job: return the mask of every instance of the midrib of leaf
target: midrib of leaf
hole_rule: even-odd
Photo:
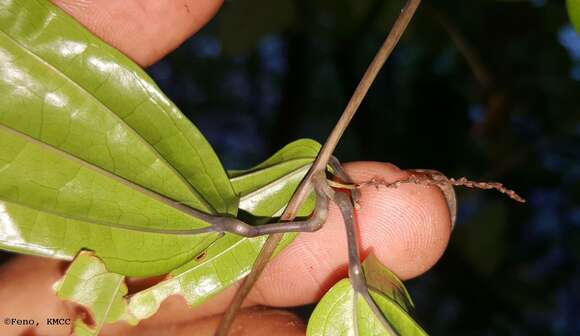
[[[47,61],[22,44],[5,31],[0,28],[0,33],[19,48],[42,64],[50,70],[71,84],[82,92],[114,118],[127,127],[127,129],[137,137],[139,141],[145,145],[154,155],[161,162],[176,175],[176,176],[196,198],[204,204],[212,213],[216,213],[215,208],[196,190],[192,186],[182,174],[169,162],[147,141],[132,127],[98,99],[89,91],[84,87]],[[193,149],[199,155],[197,148],[190,143],[188,138],[184,136]],[[167,113],[168,112],[153,99],[156,105],[162,109]],[[149,90],[143,88],[149,97],[151,97]],[[207,174],[207,167],[202,159],[202,163]],[[212,179],[208,179],[212,182],[212,187],[217,191]],[[140,78],[136,81],[143,87]],[[173,118],[169,118],[174,123]],[[77,159],[84,161],[80,158]]]
[[[174,233],[174,231],[170,229],[163,229],[157,230],[144,227],[132,227],[121,225],[116,223],[100,222],[93,219],[87,219],[74,216],[64,216],[61,214],[50,210],[40,209],[18,202],[5,200],[0,198],[0,202],[11,204],[15,204],[22,207],[46,213],[68,219],[86,223],[90,225],[97,225],[106,227],[110,229],[122,229],[141,232],[143,233],[162,234]],[[107,256],[106,259],[133,262],[151,262],[151,260],[120,258],[119,257]],[[178,256],[186,254],[190,252],[191,251],[187,250],[162,258],[153,259],[156,261],[170,260]],[[14,243],[13,241],[8,241],[0,240],[7,245],[24,248],[28,246],[27,244]],[[51,250],[58,250],[60,247],[44,247]],[[64,258],[62,257],[58,257],[60,259],[73,260],[69,257]],[[220,236],[216,236],[214,241],[220,238]]]
[[[367,293],[360,294],[362,299],[371,311],[374,317],[379,321],[383,328],[386,333],[393,336],[398,336],[397,332],[390,323],[377,304],[370,294],[370,288]],[[385,298],[392,302],[398,306],[400,306],[396,301],[386,296],[381,293],[380,296]]]
[[[270,170],[274,170],[281,166],[289,165],[292,163],[303,163],[303,165],[296,167],[301,167],[305,165],[311,166],[310,165],[315,158],[297,158],[276,163],[270,166],[258,169],[258,170],[243,171],[240,173],[240,171],[233,171],[232,174],[241,174],[230,178],[232,184],[238,180],[244,179],[250,177],[263,175],[266,171]]]
[[[401,307],[403,309],[407,312],[408,308],[404,306],[399,302],[396,300],[395,300],[384,293],[379,289],[372,286],[368,286],[367,284],[370,293],[371,291],[375,294],[385,298],[391,300]],[[409,300],[410,303],[412,303],[411,299],[408,293],[406,291],[405,293],[403,293],[407,295],[405,298],[405,299]],[[410,307],[413,307],[411,304]]]
[[[349,294],[349,292],[348,291],[343,294],[343,295],[336,299],[332,306],[328,309],[331,313],[333,311],[335,307],[341,303],[341,301],[344,297],[345,296]],[[329,319],[325,319],[324,321],[324,325],[323,330],[327,331],[327,327]],[[331,315],[330,313],[329,315]]]
[[[352,315],[353,321],[353,328],[355,336],[359,336],[358,319],[358,311],[357,307],[358,303],[358,299],[359,293],[355,290],[351,288],[352,294],[352,311],[353,317]]]
[[[119,277],[119,281],[118,281],[116,286],[111,300],[109,300],[105,311],[103,313],[102,321],[99,322],[101,323],[98,323],[94,333],[95,336],[99,335],[100,332],[102,328],[106,322],[109,312],[113,304],[115,296],[116,296],[119,291],[124,280],[124,277]]]
[[[305,164],[310,163],[315,160],[315,156],[311,157],[300,157],[291,159],[287,159],[282,161],[276,162],[267,166],[261,166],[263,165],[246,170],[229,170],[228,173],[231,177],[230,178],[231,181],[235,181],[249,176],[259,175],[266,171],[275,169],[275,168],[297,162],[299,163],[304,162]]]
[[[9,204],[15,204],[22,207],[73,220],[89,224],[90,225],[97,225],[106,227],[110,229],[122,229],[134,231],[138,231],[143,233],[162,234],[175,233],[170,229],[150,230],[144,227],[125,227],[116,223],[111,223],[99,222],[92,219],[78,218],[74,216],[64,216],[61,214],[50,210],[40,209],[18,202],[5,200],[0,198],[0,203],[3,202]],[[172,259],[179,256],[190,253],[189,249],[182,252],[180,252],[161,258],[157,257],[156,259],[150,260],[138,259],[122,258],[111,256],[106,256],[106,260],[113,260],[131,262],[149,263],[153,261],[157,262]],[[54,250],[53,258],[57,258],[63,260],[73,260],[74,256],[70,256],[56,253],[61,247],[50,247],[44,246],[42,247],[48,250]],[[17,248],[25,248],[29,246],[29,243],[22,244],[11,241],[0,240],[5,246],[11,246]],[[222,237],[220,236],[215,236],[213,242]]]
[[[53,152],[67,160],[75,162],[97,173],[112,179],[138,192],[175,209],[191,217],[204,221],[203,217],[209,218],[210,216],[188,207],[181,204],[162,195],[136,184],[117,175],[111,173],[97,166],[78,158],[51,145],[38,140],[30,136],[18,131],[0,124],[0,128],[24,139],[25,141],[33,143]],[[155,231],[143,231],[146,230],[154,230],[156,229],[137,226],[127,226],[116,223],[105,224],[111,227],[139,231],[141,232],[166,233],[179,230],[161,229],[159,232]],[[67,214],[57,213],[52,213],[62,217],[83,221],[88,221],[84,218],[78,219]],[[46,212],[51,212],[44,209],[40,209],[29,205],[22,205],[36,210]],[[92,220],[95,224],[104,225],[96,221]],[[20,204],[12,201],[5,201]]]
[[[13,200],[7,200],[0,196],[0,201],[6,203],[18,205],[18,206],[36,211],[41,212],[76,221],[83,222],[94,225],[104,226],[113,229],[122,229],[141,232],[146,233],[157,233],[162,234],[173,230],[167,229],[159,229],[159,230],[152,228],[136,226],[126,226],[122,224],[115,223],[104,221],[100,221],[90,218],[85,218],[80,216],[76,216],[67,214],[48,209],[40,208],[39,207]]]

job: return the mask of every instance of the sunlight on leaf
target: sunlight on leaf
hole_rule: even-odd
[[[0,2],[0,91],[2,95],[0,106],[0,249],[70,260],[83,248],[93,251],[111,271],[126,275],[145,276],[166,273],[186,263],[217,239],[217,234],[174,236],[125,230],[114,225],[172,230],[206,227],[207,223],[189,214],[184,206],[215,214],[236,215],[239,200],[222,165],[211,147],[199,131],[158,88],[142,69],[118,51],[95,37],[73,19],[47,1],[14,0]]]

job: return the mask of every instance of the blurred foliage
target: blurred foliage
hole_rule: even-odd
[[[436,8],[423,4],[408,31],[376,81],[336,153],[343,160],[373,160],[393,162],[403,168],[428,167],[445,172],[449,176],[499,180],[527,197],[530,202],[523,206],[492,192],[459,190],[459,219],[448,252],[434,269],[408,284],[417,303],[416,319],[433,335],[580,335],[580,141],[580,38],[570,24],[564,1],[472,1],[465,3],[447,0],[436,2]],[[199,125],[229,169],[248,167],[293,139],[307,136],[323,142],[400,9],[404,1],[361,0],[357,1],[306,0],[286,1],[242,0],[227,2],[212,23],[149,71],[183,110]]]
[[[567,5],[571,22],[575,26],[577,31],[580,31],[580,0],[567,0]]]

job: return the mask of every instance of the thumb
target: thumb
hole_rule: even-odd
[[[88,29],[101,38],[124,53],[143,67],[151,65],[181,44],[186,39],[197,31],[211,19],[222,4],[223,0],[75,0],[52,0],[52,2],[74,17]]]

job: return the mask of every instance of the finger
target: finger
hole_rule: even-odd
[[[275,309],[256,308],[246,309],[241,311],[233,325],[231,331],[232,335],[247,336],[268,336],[272,335],[289,336],[303,336],[306,332],[306,327],[304,322],[296,315],[286,311]],[[167,335],[176,336],[184,335],[213,336],[222,317],[221,315],[216,315],[208,318],[180,324],[174,324],[170,326],[160,326],[156,327],[146,326],[139,326],[116,334],[118,335],[161,336]]]
[[[50,336],[55,335],[68,335],[71,327],[70,325],[47,325],[46,318],[68,318],[74,315],[73,306],[61,301],[52,290],[52,285],[62,276],[63,270],[61,262],[44,258],[23,256],[15,258],[3,266],[0,270],[0,303],[0,315],[3,319],[10,318],[25,320],[32,320],[38,322],[38,326],[16,325],[16,323],[0,323],[0,335],[7,336],[26,335],[28,330],[34,329],[34,334]]]
[[[149,66],[177,47],[186,39],[202,27],[212,17],[222,4],[223,0],[76,0],[51,0],[55,4],[74,17],[92,32],[127,55],[142,66]]]
[[[19,325],[2,322],[0,326],[0,336],[13,336],[29,334],[50,336],[67,335],[71,332],[71,325],[49,325],[45,322],[47,318],[72,319],[79,317],[78,305],[59,299],[52,289],[53,284],[62,277],[66,263],[50,259],[26,256],[22,256],[13,259],[0,269],[0,303],[0,317],[5,318],[38,322],[38,326]],[[282,335],[293,336],[304,335],[306,329],[303,320],[294,314],[278,309],[252,308],[243,310],[234,324],[233,329],[236,335]],[[169,335],[173,336],[184,335],[213,335],[222,315],[216,315],[203,319],[189,320],[184,323],[163,324],[158,326],[150,323],[140,324],[136,327],[129,326],[125,323],[118,323],[112,326],[106,326],[103,330],[103,335]]]
[[[417,276],[426,271],[441,257],[448,243],[451,230],[451,222],[447,203],[441,191],[436,187],[407,184],[396,189],[368,187],[361,190],[360,208],[357,212],[357,222],[360,228],[362,255],[374,252],[381,261],[403,279],[407,279]],[[339,211],[335,206],[331,206],[329,217],[324,227],[318,232],[301,234],[293,243],[271,262],[244,305],[296,306],[316,302],[338,280],[347,276],[347,249],[344,227]],[[173,296],[164,301],[158,313],[148,320],[141,322],[146,326],[175,323],[222,312],[230,303],[236,288],[230,288],[199,308],[192,311],[181,297]],[[408,174],[389,164],[370,162],[356,162],[344,166],[355,182],[367,181],[375,177],[390,181],[404,178]]]

